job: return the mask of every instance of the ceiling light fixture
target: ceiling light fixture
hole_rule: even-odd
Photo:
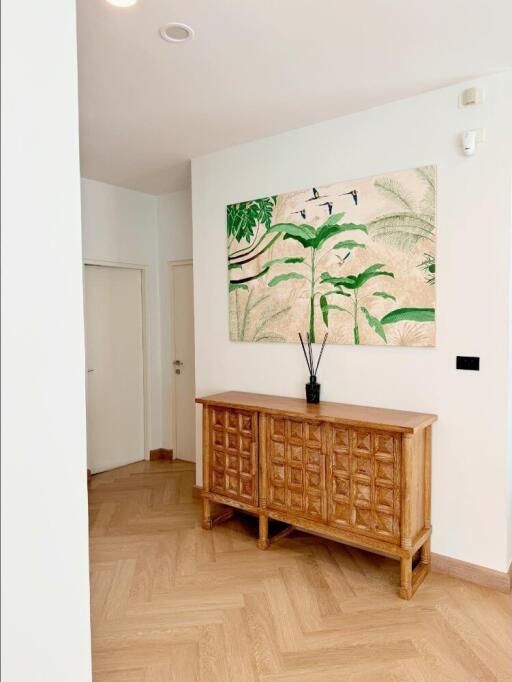
[[[136,4],[137,0],[107,0],[108,3],[114,6],[119,7],[128,7],[132,6]]]
[[[194,32],[192,28],[185,24],[177,22],[171,22],[161,27],[159,31],[160,36],[166,41],[174,43],[182,43],[191,40],[194,36]]]

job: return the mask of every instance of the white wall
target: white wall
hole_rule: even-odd
[[[512,79],[510,73],[487,78],[475,83],[485,88],[485,104],[471,109],[458,109],[458,96],[465,85],[459,85],[237,147],[194,160],[192,166],[196,329],[196,389],[199,394],[235,389],[303,397],[305,373],[298,345],[233,343],[228,338],[225,206],[232,202],[432,163],[438,166],[437,349],[328,346],[323,358],[321,376],[323,399],[437,413],[440,421],[433,428],[433,551],[502,571],[507,570],[511,557],[507,542],[507,426],[510,248]],[[488,140],[471,159],[461,155],[457,136],[464,128],[486,127]],[[455,371],[456,354],[481,355],[480,373]]]
[[[160,278],[161,357],[161,367],[162,389],[161,401],[162,409],[162,442],[161,447],[170,448],[175,447],[175,437],[171,415],[171,392],[173,387],[172,358],[170,303],[169,261],[192,260],[192,234],[191,197],[189,189],[158,196],[158,247]]]
[[[140,265],[145,267],[145,289],[148,372],[147,378],[149,401],[148,427],[149,437],[149,449],[162,448],[161,437],[162,422],[161,403],[161,371],[159,273],[157,218],[157,197],[88,179],[82,179],[82,203],[83,257],[87,261],[109,262]]]
[[[75,3],[70,0],[43,3],[38,0],[3,0],[2,7],[2,495],[2,677],[6,682],[85,682],[91,679],[89,606],[83,318],[75,16]]]

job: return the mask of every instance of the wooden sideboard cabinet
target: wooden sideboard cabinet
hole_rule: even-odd
[[[295,528],[310,532],[401,560],[400,596],[409,600],[430,570],[431,502],[431,425],[438,418],[434,415],[333,403],[307,404],[304,400],[239,392],[228,392],[196,399],[203,407],[203,528],[210,529],[215,524],[230,517],[235,508],[259,516],[259,547],[263,550]],[[287,523],[289,527],[273,538],[268,537],[268,518]],[[211,501],[227,505],[229,509],[214,519],[211,514]]]

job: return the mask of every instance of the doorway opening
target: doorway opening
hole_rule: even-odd
[[[196,423],[195,390],[194,324],[193,277],[193,266],[191,260],[169,261],[170,308],[172,381],[171,392],[171,420],[175,449],[174,456],[179,459],[195,462]]]
[[[145,276],[143,267],[109,263],[86,262],[84,266],[84,305],[86,360],[87,450],[88,469],[94,474],[145,459],[147,449],[147,401],[144,282]]]

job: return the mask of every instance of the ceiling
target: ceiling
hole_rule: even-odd
[[[155,195],[187,187],[191,159],[226,147],[364,109],[477,76],[512,67],[512,2],[508,0],[429,0],[307,0],[140,0],[131,8],[115,8],[103,0],[78,0],[80,127],[82,175]],[[195,29],[195,40],[185,44],[166,43],[157,35],[160,26],[171,21],[188,23]]]

